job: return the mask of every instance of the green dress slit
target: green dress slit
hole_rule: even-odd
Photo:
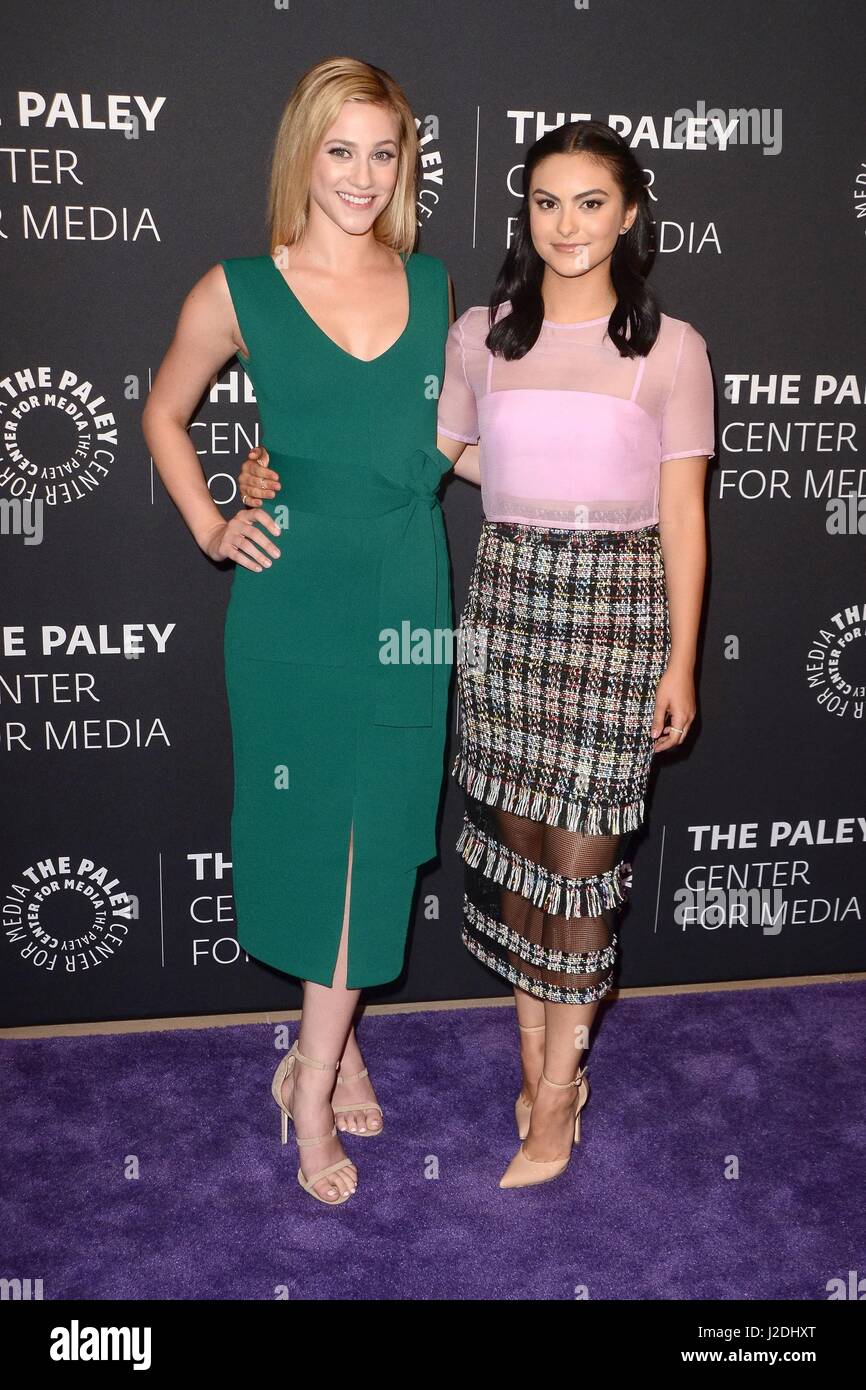
[[[258,960],[302,979],[332,985],[343,922],[350,830],[354,826],[346,985],[356,989],[391,981],[402,971],[417,868],[436,854],[435,825],[442,785],[449,676],[448,643],[436,644],[433,632],[451,630],[450,568],[438,487],[451,462],[436,446],[437,400],[442,381],[448,320],[447,273],[441,259],[415,252],[405,262],[411,311],[405,331],[381,356],[366,362],[342,350],[307,314],[269,255],[221,261],[249,358],[237,355],[254,386],[265,444],[282,487],[264,506],[281,524],[280,557],[260,573],[236,566],[226,613],[224,651],[234,768],[231,844],[237,939]],[[435,661],[382,662],[383,632],[402,633],[403,653],[425,654],[415,634],[429,632]]]

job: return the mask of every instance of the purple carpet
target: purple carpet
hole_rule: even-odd
[[[358,1033],[386,1118],[382,1136],[344,1140],[359,1169],[360,1191],[339,1209],[326,1209],[298,1187],[296,1147],[279,1143],[279,1114],[268,1088],[277,1059],[271,1025],[75,1038],[1,1041],[4,1083],[1,1277],[42,1278],[45,1298],[275,1299],[283,1288],[291,1299],[576,1299],[708,1299],[826,1299],[828,1281],[866,1270],[864,1071],[866,983],[621,999],[603,1012],[587,1067],[593,1088],[567,1174],[534,1190],[501,1191],[496,1184],[516,1146],[512,1106],[519,1083],[514,1013],[500,1008],[367,1017]]]

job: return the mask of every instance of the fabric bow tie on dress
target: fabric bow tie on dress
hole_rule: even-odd
[[[378,466],[376,471],[404,495],[388,514],[393,524],[383,552],[379,596],[379,635],[394,631],[399,637],[401,659],[398,664],[379,660],[374,721],[380,725],[415,727],[431,725],[433,714],[433,662],[436,652],[435,634],[437,614],[450,613],[449,564],[443,517],[437,493],[442,478],[454,465],[436,446],[428,450],[420,448],[398,462]],[[427,633],[426,654],[431,659],[414,663],[406,658],[403,641],[404,623],[408,623],[408,634]]]

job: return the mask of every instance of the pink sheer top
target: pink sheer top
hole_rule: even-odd
[[[659,335],[647,357],[622,358],[606,334],[608,316],[576,324],[559,324],[544,320],[538,340],[524,357],[510,361],[491,354],[484,344],[488,329],[487,306],[471,307],[450,326],[446,347],[446,372],[438,407],[438,431],[447,437],[479,444],[482,498],[486,519],[562,528],[631,529],[657,523],[661,463],[668,459],[714,455],[713,387],[705,340],[690,323],[662,314]],[[507,300],[497,311],[498,318],[511,308]]]

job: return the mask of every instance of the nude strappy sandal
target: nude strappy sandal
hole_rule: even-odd
[[[297,1062],[323,1070],[337,1070],[339,1064],[330,1064],[309,1058],[299,1052],[297,1039],[288,1054],[280,1061],[273,1076],[271,1088],[272,1094],[281,1112],[281,1143],[286,1144],[288,1140],[288,1120],[295,1121],[291,1112],[282,1100],[281,1085],[292,1073]],[[335,1206],[344,1203],[351,1194],[346,1192],[332,1200],[320,1195],[315,1189],[314,1183],[353,1164],[347,1156],[337,1162],[328,1166],[306,1179],[300,1166],[297,1175],[299,1183],[305,1191],[326,1205]],[[320,1143],[338,1133],[335,1124],[328,1135],[318,1137],[302,1138],[296,1134],[296,1142],[299,1148]]]
[[[549,1080],[542,1069],[541,1079],[550,1085],[561,1089],[576,1088],[577,1102],[575,1111],[573,1144],[565,1157],[552,1160],[533,1160],[526,1154],[523,1141],[500,1181],[499,1188],[513,1188],[530,1186],[553,1180],[564,1172],[570,1162],[573,1146],[580,1141],[580,1113],[589,1098],[589,1084],[586,1072],[579,1068],[575,1079],[568,1083],[556,1083]]]
[[[515,1104],[515,1117],[518,1136],[522,1140],[526,1138],[529,1130],[532,1102],[528,1102],[523,1099],[522,1088]],[[518,1027],[521,1032],[540,1032],[545,1030],[546,1025],[524,1026],[518,1022]]]
[[[378,1111],[380,1116],[384,1121],[382,1107],[376,1102],[358,1102],[353,1104],[339,1105],[332,1105],[334,1114],[349,1113],[360,1110],[365,1111]],[[340,1131],[344,1133],[356,1134],[362,1137],[373,1137],[383,1132],[384,1125],[382,1122],[378,1129],[350,1130]],[[347,1075],[345,1081],[359,1080],[369,1075],[368,1070],[365,1066],[361,1071],[352,1075]],[[343,1083],[342,1066],[337,1076],[337,1087]]]

